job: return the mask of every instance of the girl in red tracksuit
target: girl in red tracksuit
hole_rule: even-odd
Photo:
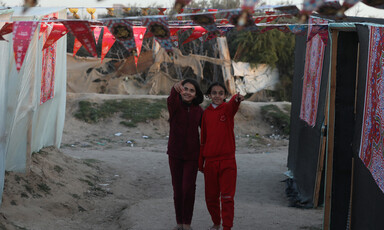
[[[237,169],[235,155],[234,117],[242,100],[244,100],[243,96],[239,94],[233,96],[228,103],[224,101],[228,93],[225,86],[218,82],[214,82],[208,89],[206,94],[213,102],[207,107],[203,114],[201,129],[201,145],[199,161],[199,170],[204,173],[205,185],[205,194],[206,204],[214,225],[208,230],[215,230],[219,229],[222,221],[223,230],[229,230],[233,227],[234,209],[234,198],[236,186]],[[220,206],[220,197],[221,199],[221,209]]]
[[[197,82],[191,79],[187,79],[176,84],[172,87],[171,92],[167,100],[167,104],[169,113],[170,131],[168,145],[169,164],[171,173],[174,196],[174,205],[175,209],[177,226],[172,230],[190,230],[195,198],[196,178],[197,177],[199,153],[200,149],[199,128],[203,111],[199,105],[204,100],[203,95]]]

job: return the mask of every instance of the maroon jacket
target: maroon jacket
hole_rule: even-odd
[[[170,131],[168,143],[168,148],[167,155],[180,159],[187,160],[199,160],[199,155],[200,147],[199,132],[198,128],[199,128],[203,112],[202,108],[198,105],[189,104],[182,102],[180,94],[172,87],[170,95],[167,99],[167,104],[169,113]]]

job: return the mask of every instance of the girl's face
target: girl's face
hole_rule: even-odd
[[[213,104],[219,105],[223,103],[225,98],[226,98],[225,91],[221,86],[213,86],[209,95],[208,95],[210,99],[211,99]]]
[[[196,90],[193,84],[192,84],[188,82],[183,85],[184,89],[182,93],[181,94],[182,100],[187,103],[191,103],[196,96]]]

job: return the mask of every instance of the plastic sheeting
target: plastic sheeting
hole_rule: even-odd
[[[38,26],[29,46],[26,56],[20,72],[17,72],[14,59],[13,48],[12,35],[7,35],[9,42],[0,42],[0,52],[2,52],[2,60],[0,68],[0,117],[2,118],[0,122],[0,149],[1,153],[0,172],[0,181],[2,186],[4,182],[4,170],[13,171],[26,172],[29,160],[32,152],[39,151],[42,147],[54,145],[60,147],[65,117],[66,87],[66,36],[57,41],[54,94],[54,98],[40,105],[41,78],[42,76],[42,54],[43,40],[39,38],[39,30],[40,26]],[[12,21],[33,20],[38,20],[47,15],[53,13],[58,13],[58,19],[66,19],[66,8],[40,8],[36,9],[32,8],[24,15],[22,13],[22,8],[16,8],[11,18]],[[2,196],[3,187],[0,187],[0,191]]]
[[[277,68],[272,68],[265,64],[261,64],[256,67],[258,68],[252,68],[249,63],[241,62],[232,62],[234,73],[235,78],[236,76],[236,87],[237,91],[244,95],[248,93],[255,93],[260,91],[266,89],[274,90],[276,85],[279,81],[279,74]]]
[[[5,131],[9,129],[9,125],[6,121],[7,111],[6,105],[7,99],[7,87],[6,87],[8,80],[7,76],[9,59],[10,59],[9,42],[4,41],[0,41],[0,52],[2,56],[0,64],[0,199],[2,196],[2,192],[4,188],[5,161],[6,157],[6,144],[7,136]],[[10,19],[12,12],[7,12],[9,11],[4,12],[0,11],[0,20],[5,21]],[[11,39],[11,35],[6,35],[3,37],[7,40]],[[0,22],[0,28],[6,23],[4,22]]]

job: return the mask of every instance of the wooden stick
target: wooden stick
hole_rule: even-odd
[[[337,53],[337,45],[338,31],[332,29],[332,42],[331,71],[330,82],[329,115],[328,137],[327,140],[328,144],[327,151],[326,164],[325,187],[325,202],[323,226],[323,230],[330,230],[331,208],[332,186],[333,162],[334,140],[335,109],[336,84],[336,75]]]
[[[326,133],[327,131],[328,119],[327,121],[328,115],[328,103],[326,102],[325,118],[324,123],[324,129],[322,132],[321,143],[321,147],[319,152],[318,161],[315,184],[313,202],[313,207],[317,209],[318,205],[320,190],[321,185],[322,173],[324,169],[324,159],[326,147],[327,137]],[[328,94],[327,97],[328,99]]]
[[[228,61],[222,65],[223,79],[229,93],[229,94],[234,95],[236,94],[236,91],[234,79],[231,72],[231,61],[226,37],[217,37],[218,48],[219,48],[220,59]]]

